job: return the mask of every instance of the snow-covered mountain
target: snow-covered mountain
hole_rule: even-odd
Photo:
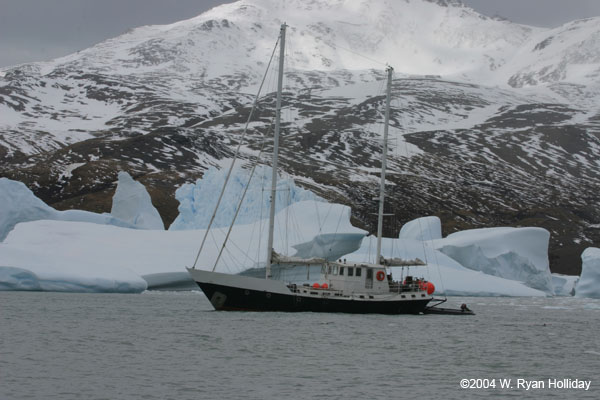
[[[167,225],[177,216],[176,186],[194,180],[209,166],[219,167],[228,163],[273,50],[281,22],[288,23],[283,168],[299,182],[325,197],[352,205],[358,222],[369,228],[380,149],[378,139],[382,123],[382,79],[386,62],[395,67],[392,119],[391,208],[403,222],[421,215],[438,214],[450,230],[499,225],[540,225],[551,231],[551,261],[554,271],[578,272],[580,250],[600,240],[598,201],[600,141],[600,17],[577,21],[552,29],[533,28],[483,16],[455,0],[244,0],[220,6],[194,18],[169,25],[141,27],[69,56],[48,62],[28,64],[0,70],[0,175],[23,181],[39,196],[60,210],[75,207],[108,212],[118,170],[126,170],[146,185]],[[267,77],[244,157],[253,155],[272,118],[274,75]]]

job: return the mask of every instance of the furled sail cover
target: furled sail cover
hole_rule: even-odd
[[[391,267],[398,266],[423,266],[427,265],[427,264],[418,258],[417,258],[410,260],[406,260],[399,258],[395,258],[387,259],[383,257],[381,259],[381,264],[387,266]]]
[[[319,258],[315,257],[311,258],[291,257],[281,255],[274,251],[272,251],[272,264],[301,264],[305,265],[316,264],[324,264],[328,261],[323,258]]]

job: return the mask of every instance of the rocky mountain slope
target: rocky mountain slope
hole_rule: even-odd
[[[356,223],[373,231],[374,197],[380,153],[383,112],[383,83],[385,63],[395,66],[392,106],[390,196],[389,211],[396,214],[397,222],[389,221],[387,235],[396,235],[400,224],[418,216],[435,214],[442,218],[445,234],[464,228],[502,225],[541,226],[551,231],[551,265],[554,272],[579,273],[581,250],[600,241],[599,183],[600,179],[600,80],[600,18],[575,21],[555,29],[532,28],[482,16],[455,0],[362,1],[358,0],[243,0],[216,8],[195,18],[169,25],[141,27],[75,54],[52,61],[17,66],[0,70],[0,175],[23,181],[52,207],[109,211],[119,170],[126,170],[146,185],[167,226],[177,215],[176,187],[199,177],[208,166],[227,166],[241,133],[283,21],[288,23],[282,168],[302,185],[327,198],[353,206]],[[268,73],[259,107],[250,125],[250,142],[243,147],[246,161],[255,156],[273,117],[275,74]]]

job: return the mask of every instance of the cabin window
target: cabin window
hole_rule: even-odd
[[[339,275],[343,276],[344,274],[344,267],[340,267],[340,270]]]
[[[332,267],[330,264],[328,267],[328,274],[332,274]]]
[[[362,268],[358,267],[356,269],[356,276],[358,277],[362,276],[361,275]]]
[[[354,268],[352,267],[348,267],[348,274],[349,278],[350,276],[354,276]]]
[[[333,268],[333,275],[337,275],[338,273],[338,266],[334,265]]]

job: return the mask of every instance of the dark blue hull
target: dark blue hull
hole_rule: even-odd
[[[197,282],[216,310],[231,311],[266,311],[289,312],[320,312],[368,314],[372,313],[383,314],[418,314],[423,313],[430,299],[406,299],[394,301],[382,301],[362,299],[347,300],[341,299],[303,296],[295,293],[283,294],[251,290],[208,283]]]

